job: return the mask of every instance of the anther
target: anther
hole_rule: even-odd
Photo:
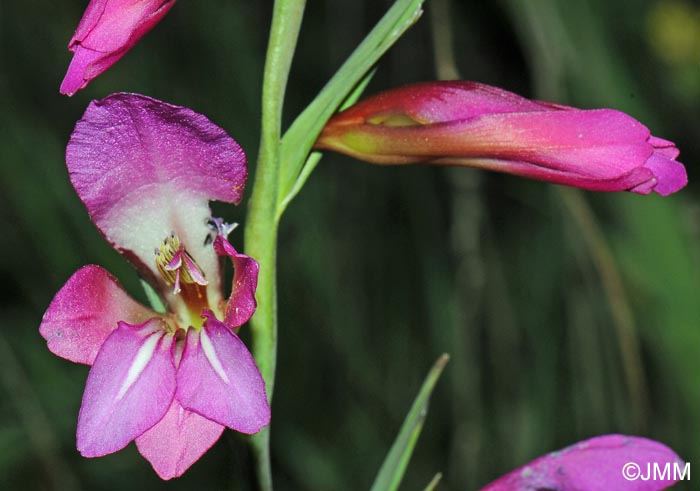
[[[208,283],[201,269],[185,249],[178,236],[173,232],[164,240],[162,245],[155,252],[155,262],[158,270],[168,285],[174,285],[173,293],[178,294],[181,290],[181,284],[195,284],[203,286]]]

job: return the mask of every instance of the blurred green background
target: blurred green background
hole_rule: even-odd
[[[670,444],[686,461],[700,465],[700,270],[700,197],[694,180],[700,149],[700,5],[680,0],[549,0],[455,1],[430,31],[436,2],[382,62],[368,93],[407,82],[436,79],[434,36],[451,33],[456,65],[464,78],[500,86],[527,96],[590,108],[606,106],[624,110],[647,124],[655,135],[677,141],[692,184],[674,197],[584,193],[522,179],[468,170],[420,167],[383,168],[328,154],[283,219],[279,245],[280,355],[273,411],[273,465],[278,490],[355,490],[369,487],[431,363],[444,351],[453,356],[434,395],[428,419],[402,489],[421,490],[438,470],[445,474],[441,489],[471,490],[544,453],[594,435],[617,432],[647,436]],[[254,164],[258,138],[261,74],[272,3],[237,0],[183,1],[124,59],[72,99],[57,94],[70,57],[65,47],[87,3],[83,1],[11,0],[0,3],[0,394],[0,489],[254,489],[251,461],[244,440],[230,431],[184,477],[164,484],[132,446],[110,457],[83,460],[75,449],[75,424],[88,369],[51,355],[37,330],[42,314],[64,281],[82,264],[99,263],[112,271],[135,297],[143,298],[135,273],[100,236],[71,187],[64,164],[64,149],[72,128],[90,100],[118,91],[139,92],[205,113],[240,142]],[[316,0],[309,3],[291,78],[286,114],[289,121],[305,106],[390,4],[375,0]],[[244,208],[216,208],[230,220],[244,220]]]

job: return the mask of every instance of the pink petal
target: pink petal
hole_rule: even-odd
[[[236,328],[247,322],[255,312],[257,305],[255,297],[259,270],[259,264],[252,258],[243,254],[239,254],[235,249],[223,236],[219,235],[214,242],[214,247],[218,255],[226,255],[230,257],[234,266],[234,275],[231,295],[226,306],[224,323],[230,327]]]
[[[113,56],[107,56],[103,53],[77,46],[73,49],[74,54],[69,65],[67,72],[61,84],[59,91],[62,94],[70,96],[87,86],[88,82],[103,72],[118,60],[123,55]]]
[[[174,4],[174,0],[167,1],[159,0],[92,0],[88,6],[78,27],[69,44],[69,49],[75,53],[60,89],[61,93],[71,95],[86,86],[88,82],[109,68],[129,50],[149,31],[158,23]]]
[[[558,184],[562,184],[588,190],[609,192],[629,190],[635,192],[639,192],[644,188],[648,189],[647,194],[656,186],[657,182],[651,170],[645,167],[637,167],[625,174],[609,179],[583,176],[574,172],[568,172],[537,165],[527,162],[492,159],[441,159],[433,162],[438,163],[448,163],[452,165],[461,165],[517,175]]]
[[[207,222],[210,215],[208,201],[215,200],[237,203],[241,200],[247,173],[246,158],[239,145],[220,128],[201,115],[189,109],[171,105],[148,97],[134,94],[114,94],[100,101],[92,102],[76,126],[67,148],[66,157],[72,182],[95,223],[108,240],[134,262],[144,276],[155,285],[160,277],[154,262],[154,251],[171,232],[176,233],[187,250],[207,275],[209,300],[213,306],[222,299],[218,259],[211,246],[204,243],[210,232]]]
[[[684,465],[674,452],[663,444],[643,438],[618,435],[608,435],[590,439],[542,457],[504,476],[485,487],[480,491],[517,491],[542,490],[572,491],[656,491],[669,487],[676,479],[645,480],[640,477],[629,480],[623,476],[623,469],[627,463],[633,463],[639,466],[643,477],[647,471],[647,465],[657,463],[662,467],[669,462],[671,469],[675,463],[680,464],[681,473]]]
[[[666,196],[676,192],[686,186],[688,181],[687,175],[684,165],[674,160],[677,155],[677,150],[674,146],[672,150],[667,149],[655,150],[651,157],[646,162],[644,167],[650,169],[653,173],[657,183],[652,190],[662,196]],[[671,157],[667,156],[670,153],[675,155]]]
[[[642,165],[653,152],[653,147],[647,143],[649,130],[631,117],[618,111],[602,109],[594,110],[536,112],[484,116],[462,126],[461,138],[473,145],[472,151],[476,153],[486,152],[494,157],[527,161],[550,168],[593,178],[608,179],[619,177]],[[478,143],[488,133],[490,137],[487,143]]]
[[[432,82],[411,84],[380,93],[366,98],[342,112],[344,120],[368,121],[376,124],[393,115],[404,114],[420,124],[431,124],[469,119],[484,114],[511,113],[516,112],[541,111],[551,108],[548,104],[530,100],[499,88],[474,82],[447,81],[436,83]]]
[[[88,457],[97,457],[118,451],[162,419],[171,404],[175,392],[176,372],[173,357],[173,336],[165,333],[162,319],[155,318],[135,327],[120,321],[118,328],[107,339],[100,350],[88,376],[78,421],[77,436],[77,446],[82,455]]]
[[[208,281],[206,279],[202,274],[195,263],[185,254],[184,257],[184,261],[187,269],[194,282],[202,286],[206,285]]]
[[[680,152],[676,147],[673,142],[651,135],[649,139],[649,143],[655,148],[655,153],[663,155],[671,159],[677,158]]]
[[[208,450],[213,446],[222,434],[224,427],[193,412],[183,409],[177,401],[173,400],[168,412],[159,422],[136,439],[136,444],[139,451],[152,465],[154,469],[161,479],[167,480],[180,476]]]
[[[110,0],[91,0],[86,8],[72,39],[70,41],[68,46],[70,50],[75,45],[78,40],[83,39],[96,27],[106,8]]]
[[[206,320],[201,330],[189,329],[185,343],[184,353],[177,372],[177,392],[176,397],[183,407],[237,431],[249,434],[256,433],[270,422],[270,410],[265,390],[265,384],[252,356],[243,343],[228,326],[219,321],[209,312],[205,312]]]
[[[78,363],[92,364],[100,348],[120,320],[136,325],[158,314],[135,301],[125,293],[115,278],[102,268],[94,265],[88,265],[77,271],[56,295],[43,317],[39,330],[41,335],[47,340],[49,349],[56,355]]]

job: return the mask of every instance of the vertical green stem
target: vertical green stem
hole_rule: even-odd
[[[260,273],[257,293],[258,309],[251,322],[253,341],[252,352],[266,382],[268,398],[272,400],[276,359],[277,319],[276,288],[276,253],[278,188],[280,165],[281,120],[285,92],[290,68],[303,15],[306,0],[275,0],[272,22],[266,59],[262,95],[262,122],[259,154],[252,195],[249,204],[245,230],[246,253],[255,258],[260,264]],[[250,439],[256,463],[256,468],[260,489],[266,491],[273,490],[271,470],[268,427]]]

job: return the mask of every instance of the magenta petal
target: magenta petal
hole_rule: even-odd
[[[112,62],[111,59],[105,59],[105,54],[92,50],[86,49],[80,46],[76,46],[74,50],[74,54],[59,90],[61,94],[72,96],[77,92],[87,86],[89,80],[97,76],[118,60],[118,56]],[[89,71],[95,74],[92,76],[88,75]]]
[[[69,43],[69,49],[73,47],[79,39],[84,39],[97,25],[100,19],[103,15],[110,0],[91,0],[86,8],[84,13],[72,38]]]
[[[666,196],[676,192],[687,185],[688,180],[685,167],[674,159],[675,157],[668,157],[663,150],[655,150],[651,157],[646,162],[644,167],[649,169],[653,172],[656,183],[652,190],[662,196]]]
[[[640,123],[624,113],[607,109],[598,110],[556,111],[498,116],[484,118],[490,131],[497,130],[493,125],[503,125],[500,129],[505,132],[504,142],[508,147],[503,153],[517,160],[525,160],[548,167],[593,178],[610,179],[619,177],[638,167],[651,155],[653,148],[646,142],[650,131]]]
[[[235,249],[223,236],[219,235],[215,240],[214,245],[217,254],[230,256],[234,266],[234,275],[231,295],[226,307],[224,323],[229,326],[235,328],[244,324],[253,316],[257,306],[255,295],[257,285],[259,269],[259,264],[252,258],[243,254],[239,254]]]
[[[533,101],[499,88],[475,82],[445,81],[437,83],[427,82],[403,86],[371,96],[343,111],[344,119],[351,120],[369,121],[376,124],[393,115],[403,114],[422,124],[431,124],[468,119],[484,114],[508,113],[546,110],[550,108],[550,104]]]
[[[647,465],[658,463],[662,469],[667,462],[672,469],[674,463],[679,464],[682,473],[684,464],[674,452],[663,444],[643,438],[618,435],[607,435],[587,440],[542,457],[509,473],[485,487],[480,491],[518,491],[543,490],[571,491],[656,491],[669,487],[677,479],[644,480],[637,475],[635,479],[626,480],[623,474],[626,464],[632,463],[639,466],[642,478],[647,472]],[[633,469],[628,469],[627,477],[635,477]]]
[[[180,476],[210,448],[215,444],[223,432],[224,427],[197,414],[182,408],[174,399],[168,411],[159,422],[136,439],[136,444],[139,451],[152,465],[158,476],[165,480]]]
[[[69,49],[75,53],[60,89],[61,93],[71,95],[86,86],[88,82],[103,72],[116,62],[159,22],[174,4],[174,0],[92,0],[88,6],[69,45]]]
[[[558,184],[562,184],[589,190],[610,192],[628,190],[647,195],[657,183],[654,177],[652,170],[645,167],[638,167],[625,174],[609,179],[604,179],[583,176],[574,172],[567,172],[549,168],[525,162],[494,159],[469,159],[463,160],[449,159],[450,163],[458,165],[467,165],[473,167],[508,173]],[[646,194],[641,190],[647,189]]]
[[[215,200],[237,203],[241,200],[247,175],[246,158],[240,146],[221,129],[204,116],[189,109],[172,105],[144,96],[133,94],[113,94],[100,101],[92,102],[76,126],[67,148],[66,157],[72,183],[99,229],[116,248],[126,254],[150,281],[161,277],[155,268],[154,251],[173,231],[207,276],[210,303],[216,304],[220,299],[219,261],[211,246],[204,243],[210,232],[207,222],[210,217],[208,201]]]
[[[171,404],[175,392],[176,372],[173,357],[173,336],[165,333],[163,319],[155,318],[135,327],[120,321],[118,328],[107,339],[100,350],[88,376],[78,421],[77,436],[77,446],[82,455],[88,457],[97,457],[118,451],[162,419]]]
[[[237,431],[249,434],[256,433],[270,422],[270,410],[265,390],[265,384],[252,356],[244,344],[232,331],[228,326],[214,318],[211,313],[205,312],[208,317],[201,330],[189,329],[185,343],[184,353],[177,372],[177,392],[176,397],[183,407]]]
[[[670,159],[675,159],[679,156],[680,152],[673,142],[668,141],[651,135],[648,142],[653,146],[656,154],[665,156]]]
[[[54,298],[43,317],[39,330],[41,335],[47,340],[49,349],[56,355],[78,363],[92,364],[100,348],[112,331],[116,329],[118,321],[122,320],[132,324],[138,324],[157,314],[135,301],[125,293],[115,278],[102,268],[94,265],[88,265],[75,272]]]

